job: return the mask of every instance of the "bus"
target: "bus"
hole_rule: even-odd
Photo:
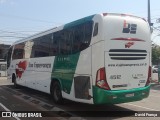
[[[1,61],[0,62],[0,77],[6,77],[7,75],[7,62],[3,60]]]
[[[67,24],[42,32],[16,42],[10,47],[8,54],[8,80],[14,83],[15,87],[18,85],[25,86],[40,91],[51,94],[55,103],[62,103],[64,99],[66,99],[78,102],[92,104],[114,104],[138,101],[148,97],[150,90],[151,68],[151,50],[150,31],[150,27],[146,20],[139,17],[124,14],[110,13],[103,13],[101,14],[96,14],[76,20]]]

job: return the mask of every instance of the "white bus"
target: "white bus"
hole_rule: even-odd
[[[6,77],[7,75],[7,62],[5,61],[0,61],[0,77]]]
[[[52,95],[55,103],[61,103],[64,98],[74,101],[91,104],[105,104],[109,103],[113,104],[122,103],[141,100],[149,96],[150,86],[149,84],[151,76],[151,52],[150,29],[149,24],[143,19],[138,17],[122,14],[105,13],[101,14],[95,14],[52,29],[40,33],[14,43],[11,47],[8,54],[8,79],[12,81],[16,87],[18,85],[24,86],[44,92]]]

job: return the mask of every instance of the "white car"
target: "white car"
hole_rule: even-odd
[[[153,65],[152,68],[153,73],[158,73],[158,65]]]

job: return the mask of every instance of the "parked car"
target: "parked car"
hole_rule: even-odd
[[[158,73],[158,65],[153,65],[152,68],[152,72],[154,73]]]

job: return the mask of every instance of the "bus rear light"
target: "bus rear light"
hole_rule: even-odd
[[[152,70],[151,66],[149,66],[148,71],[148,76],[147,81],[145,86],[148,86],[150,84],[151,78],[151,70]]]
[[[104,67],[102,68],[101,68],[97,71],[96,80],[96,86],[97,86],[104,89],[109,90],[110,90],[110,88],[106,80],[106,76],[105,69]]]

